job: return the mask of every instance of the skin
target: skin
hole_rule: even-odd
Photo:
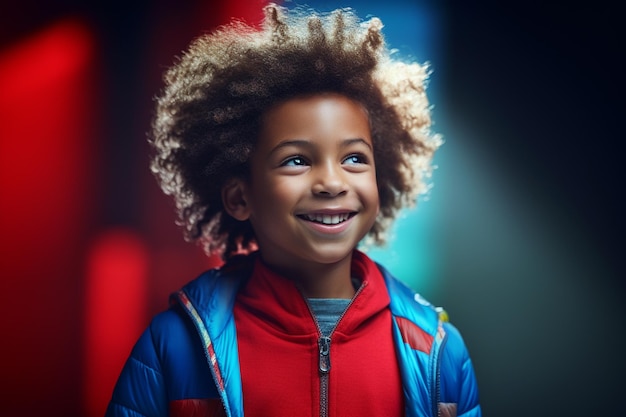
[[[254,230],[263,261],[279,273],[295,281],[305,296],[315,298],[351,298],[354,294],[350,273],[353,250],[373,225],[378,214],[379,204],[373,148],[367,113],[360,104],[344,96],[333,94],[323,94],[288,100],[268,110],[264,117],[257,145],[250,161],[251,181],[233,180],[224,191],[225,206],[231,215],[240,220],[249,220]]]

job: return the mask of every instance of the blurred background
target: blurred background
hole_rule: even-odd
[[[623,183],[624,100],[623,27],[616,9],[605,1],[560,7],[537,2],[367,1],[310,1],[282,2],[288,7],[303,3],[323,11],[352,6],[363,19],[373,14],[383,20],[388,42],[401,56],[429,63],[432,71],[429,89],[436,130],[446,141],[437,155],[432,189],[415,210],[403,212],[392,231],[389,246],[370,250],[370,254],[434,304],[444,306],[469,347],[478,378],[485,416],[625,415],[620,401],[626,362],[623,250],[624,222]],[[0,4],[0,290],[5,300],[0,304],[0,416],[102,416],[118,374],[133,344],[154,314],[166,308],[168,294],[218,262],[184,240],[174,221],[173,203],[161,193],[148,169],[147,134],[163,71],[193,38],[234,17],[258,24],[265,0],[93,2],[25,0]]]

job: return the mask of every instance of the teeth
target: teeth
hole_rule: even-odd
[[[338,224],[348,219],[349,215],[348,213],[344,213],[340,214],[331,215],[325,214],[309,214],[305,215],[307,220],[329,225],[333,225]]]

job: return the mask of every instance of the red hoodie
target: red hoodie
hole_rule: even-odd
[[[246,417],[355,416],[404,416],[402,385],[392,338],[392,321],[389,309],[389,297],[382,277],[376,265],[363,253],[355,251],[352,263],[352,275],[363,281],[362,285],[330,337],[329,356],[320,355],[325,345],[320,343],[321,336],[307,303],[293,282],[273,272],[257,258],[251,279],[238,295],[234,310],[237,332],[243,389],[244,411]],[[324,365],[329,357],[330,369],[326,372],[320,371],[320,364]]]

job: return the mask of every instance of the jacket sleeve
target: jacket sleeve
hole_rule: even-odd
[[[444,323],[444,329],[447,335],[447,340],[441,358],[441,387],[441,403],[456,404],[456,417],[479,417],[482,415],[479,400],[477,383],[471,359],[465,344],[460,333],[454,326],[449,323]]]
[[[145,416],[156,417],[167,417],[168,411],[167,397],[160,363],[153,338],[153,324],[142,334],[133,349],[122,371],[114,389],[112,397],[104,417],[141,417]]]

